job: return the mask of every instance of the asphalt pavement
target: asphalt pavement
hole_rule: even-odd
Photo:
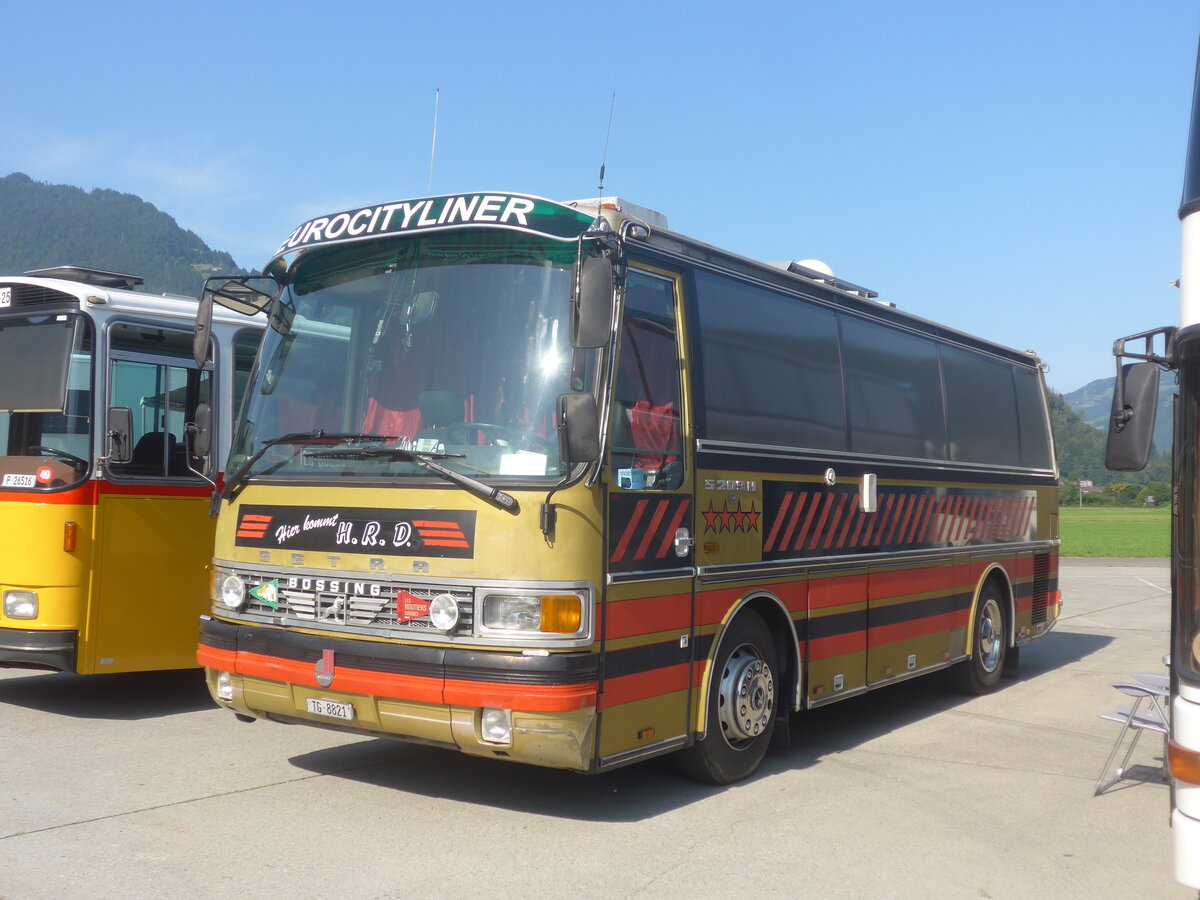
[[[615,898],[757,896],[907,898],[1183,898],[1195,895],[1171,881],[1168,787],[1160,780],[1162,745],[1150,735],[1139,744],[1130,778],[1098,798],[1092,790],[1118,727],[1098,716],[1120,700],[1108,683],[1137,672],[1160,671],[1168,640],[1168,571],[1164,560],[1063,560],[1061,578],[1066,607],[1055,631],[1023,650],[1020,675],[989,696],[969,699],[949,693],[940,676],[922,678],[794,718],[791,748],[774,752],[754,779],[719,790],[678,777],[670,760],[656,760],[600,776],[573,775],[309,728],[240,723],[211,703],[197,671],[91,678],[0,669],[0,898],[356,898],[577,896]]]

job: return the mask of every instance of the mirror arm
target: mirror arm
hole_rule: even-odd
[[[1132,417],[1132,411],[1125,405],[1124,379],[1122,375],[1122,341],[1118,341],[1114,346],[1116,373],[1114,389],[1115,393],[1115,401],[1114,405],[1116,409],[1112,414],[1112,427],[1118,432],[1123,431],[1126,425]]]
[[[218,486],[215,481],[206,474],[194,468],[191,461],[193,453],[192,454],[193,441],[195,437],[199,432],[199,428],[195,422],[185,422],[184,427],[185,459],[186,468],[212,486],[214,491],[219,490]]]
[[[1112,415],[1112,427],[1118,432],[1123,431],[1133,415],[1133,411],[1125,404],[1125,387],[1122,375],[1122,360],[1127,358],[1154,363],[1165,369],[1175,368],[1176,362],[1176,341],[1178,330],[1176,326],[1167,326],[1117,339],[1113,345],[1113,354],[1115,358],[1116,374],[1114,389],[1114,396],[1116,411]],[[1127,343],[1139,340],[1145,340],[1145,351],[1140,353],[1127,350]],[[1164,339],[1163,354],[1155,354],[1153,344],[1155,338],[1160,336]]]

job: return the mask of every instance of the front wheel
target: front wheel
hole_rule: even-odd
[[[995,581],[989,580],[984,586],[979,597],[974,620],[971,657],[950,669],[951,684],[957,690],[968,695],[983,695],[995,690],[1005,669],[1008,630],[1003,593]]]
[[[693,746],[677,754],[678,764],[688,776],[705,783],[723,785],[746,778],[758,768],[769,745],[777,714],[779,665],[774,642],[763,620],[755,612],[747,611],[739,615],[727,629],[710,675],[708,698],[706,735]]]

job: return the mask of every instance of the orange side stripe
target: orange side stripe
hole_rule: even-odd
[[[335,656],[334,678],[327,690],[439,705],[494,706],[518,710],[556,712],[585,709],[595,705],[597,685],[594,681],[577,685],[523,685],[455,680],[369,671],[337,665]],[[196,657],[202,665],[253,677],[323,689],[316,682],[315,663],[281,659],[258,654],[218,650],[201,644]]]
[[[574,685],[518,685],[487,682],[461,681],[449,679],[445,681],[444,702],[449,705],[480,707],[495,707],[538,712],[564,712],[586,709],[596,706],[597,682]]]
[[[599,699],[599,709],[606,709],[623,704],[679,691],[687,690],[690,664],[684,663],[647,672],[607,679]]]

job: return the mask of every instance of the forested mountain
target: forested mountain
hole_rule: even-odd
[[[1093,481],[1097,486],[1126,481],[1139,484],[1170,481],[1170,458],[1168,453],[1155,453],[1144,471],[1131,473],[1109,472],[1104,466],[1106,433],[1088,423],[1081,414],[1075,411],[1064,395],[1050,390],[1049,401],[1052,426],[1056,445],[1056,454],[1062,482],[1077,482],[1083,479]],[[1164,383],[1162,393],[1168,393]],[[1170,430],[1168,423],[1168,446]]]
[[[1107,430],[1115,378],[1111,376],[1093,381],[1081,388],[1063,395],[1070,407],[1078,413],[1085,422],[1102,431]],[[1159,400],[1156,415],[1154,433],[1154,445],[1157,450],[1168,454],[1171,448],[1173,423],[1172,402],[1175,378],[1173,373],[1160,373]]]
[[[175,219],[135,195],[104,189],[85,191],[77,187],[36,182],[22,173],[13,173],[0,179],[0,275],[13,275],[33,269],[62,265],[78,265],[138,275],[145,279],[145,290],[155,293],[172,292],[196,296],[208,274],[236,274],[240,272],[230,254],[212,250],[193,232],[180,228]]]

